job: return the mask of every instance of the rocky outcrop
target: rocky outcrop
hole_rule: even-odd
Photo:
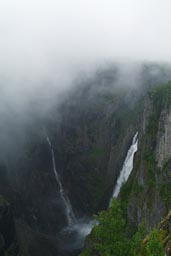
[[[152,232],[154,237],[154,231],[156,235],[156,237],[158,240],[158,244],[160,243],[162,254],[162,255],[169,256],[171,255],[171,210],[163,220],[162,218],[162,220]],[[139,247],[139,255],[149,255],[147,251],[146,253],[146,248],[148,244],[150,241],[151,237],[151,233],[143,239],[140,246]]]
[[[79,101],[74,101],[64,105],[61,109],[62,115],[62,119],[58,127],[58,132],[52,132],[52,137],[56,158],[57,167],[62,175],[62,178],[73,206],[78,215],[86,214],[89,215],[107,207],[112,191],[128,149],[138,126],[138,122],[140,105],[137,104],[136,95],[131,91],[133,99],[130,105],[123,100],[126,96],[124,91],[121,95],[111,91],[105,94],[103,93],[93,96],[85,95],[79,96]]]
[[[133,136],[137,130],[139,114],[139,108],[134,108],[137,104],[137,98],[135,92],[129,92],[132,96],[132,100],[130,104],[125,100],[128,96],[126,91],[119,94],[115,92],[102,92],[92,96],[90,92],[86,96],[85,92],[77,98],[69,96],[69,100],[59,107],[58,112],[60,115],[56,113],[56,108],[52,113],[52,118],[33,127],[28,131],[26,143],[22,146],[22,150],[17,150],[6,159],[0,169],[0,192],[3,192],[9,199],[12,206],[20,249],[23,256],[54,255],[59,252],[58,235],[63,227],[67,224],[65,213],[59,191],[59,184],[57,184],[54,174],[51,151],[47,142],[46,136],[48,135],[51,141],[54,153],[56,166],[57,170],[66,193],[71,202],[75,214],[77,218],[86,216],[91,216],[99,210],[107,208],[112,191]],[[65,251],[60,251],[60,255],[67,255]]]
[[[159,223],[158,228],[159,231],[161,235],[163,244],[165,250],[165,254],[166,256],[170,256],[171,254],[171,210],[166,217]]]
[[[61,229],[66,225],[66,218],[60,196],[59,187],[54,176],[51,152],[45,136],[48,135],[52,143],[57,170],[66,193],[72,204],[76,217],[90,216],[102,209],[106,209],[116,181],[134,134],[138,128],[140,137],[139,151],[136,157],[134,170],[121,196],[127,202],[129,219],[135,224],[140,223],[144,218],[152,227],[163,216],[170,203],[169,194],[164,185],[168,182],[169,187],[168,177],[170,176],[171,166],[169,160],[170,150],[168,140],[170,140],[170,115],[165,107],[161,111],[159,128],[156,132],[156,114],[154,120],[150,121],[155,108],[151,98],[147,97],[145,101],[143,118],[141,118],[143,110],[142,105],[143,100],[139,101],[142,91],[138,94],[136,89],[120,89],[114,86],[114,76],[113,72],[107,72],[105,77],[98,75],[97,81],[88,81],[86,85],[82,85],[81,89],[76,88],[64,101],[61,105],[51,110],[47,118],[41,118],[27,128],[27,132],[23,135],[24,143],[20,149],[18,141],[14,144],[12,152],[4,158],[0,167],[0,192],[7,196],[12,206],[19,243],[22,248],[22,253],[27,256],[48,255],[55,255],[58,251],[58,243],[56,238]],[[150,122],[152,131],[151,135],[146,133]],[[156,161],[160,169],[164,167],[164,172],[158,172]],[[155,156],[151,156],[151,149],[155,149]],[[4,239],[0,236],[0,241]],[[164,127],[162,119],[164,119]]]
[[[146,224],[149,229],[157,225],[160,221],[167,213],[171,207],[170,189],[171,185],[171,166],[170,162],[171,156],[171,130],[170,126],[171,122],[171,117],[170,113],[171,105],[171,83],[158,87],[156,87],[148,96],[144,103],[144,112],[142,121],[143,125],[140,134],[139,149],[135,159],[133,171],[127,183],[123,188],[121,192],[121,199],[127,201],[127,208],[128,218],[131,224],[129,225],[138,225],[143,222]]]
[[[161,168],[171,157],[171,106],[167,109],[165,109],[161,111],[158,127],[157,137],[156,144],[155,155],[155,159],[157,163],[157,166]]]

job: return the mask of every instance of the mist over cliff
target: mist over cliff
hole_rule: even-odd
[[[39,110],[45,111],[60,99],[63,92],[75,85],[75,79],[79,80],[81,76],[91,77],[93,73],[112,62],[116,63],[120,67],[116,78],[118,86],[138,86],[141,82],[141,77],[139,77],[141,62],[146,61],[169,62],[171,58],[170,53],[170,33],[168,27],[170,16],[169,9],[170,3],[166,0],[163,4],[158,1],[143,1],[141,4],[134,0],[126,1],[97,1],[84,3],[77,0],[71,2],[65,1],[32,1],[21,1],[3,0],[0,4],[0,35],[1,39],[0,44],[0,74],[1,116],[5,113],[6,109],[16,109],[17,112],[26,112],[22,118],[24,123],[26,116],[30,115]],[[155,77],[158,68],[153,67],[153,74]],[[159,11],[165,17],[158,19]],[[155,39],[160,37],[160,41]]]
[[[169,7],[171,3],[166,0],[163,4],[158,1],[144,1],[140,3],[134,0],[124,1],[89,1],[85,3],[75,0],[71,2],[65,1],[37,1],[3,0],[0,4],[0,83],[0,100],[1,142],[4,146],[12,143],[12,139],[21,140],[26,138],[21,127],[28,127],[34,121],[48,115],[48,111],[53,108],[65,98],[66,93],[75,87],[81,87],[93,80],[92,94],[97,90],[105,90],[106,79],[102,76],[109,76],[107,83],[118,89],[123,87],[132,88],[141,88],[144,81],[143,72],[148,73],[152,83],[169,79],[168,68],[161,68],[157,65],[153,65],[154,61],[166,63],[170,61],[170,34],[168,26],[170,19]],[[151,61],[151,68],[145,67],[144,61]],[[162,13],[163,18],[158,19],[158,15]],[[79,89],[74,92],[79,94]],[[9,136],[13,138],[8,140]]]
[[[170,185],[168,181],[170,176],[170,99],[171,59],[170,47],[171,37],[170,27],[171,19],[170,11],[171,5],[170,1],[148,0],[141,1],[133,0],[126,1],[122,0],[86,0],[58,1],[48,0],[1,0],[0,5],[0,255],[19,256],[77,256],[83,248],[85,238],[97,223],[93,216],[104,209],[109,223],[112,209],[108,210],[116,184],[120,184],[116,194],[122,202],[125,221],[128,225],[127,229],[121,237],[128,239],[133,228],[138,229],[143,219],[151,230],[170,209]],[[91,235],[87,246],[92,245],[91,240],[95,228]]]

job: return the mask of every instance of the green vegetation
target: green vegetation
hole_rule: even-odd
[[[130,195],[132,191],[133,186],[132,181],[130,178],[127,182],[122,185],[120,193],[121,203],[121,207],[125,218],[127,219],[127,212],[128,206]]]
[[[128,235],[129,232],[127,223],[122,210],[120,202],[114,199],[111,208],[107,211],[103,211],[96,217],[99,223],[99,224],[95,226],[92,232],[87,239],[87,245],[83,252],[82,252],[80,256],[141,256],[164,256],[164,249],[163,242],[162,231],[155,229],[147,236],[147,233],[144,225],[140,226],[138,231],[134,232],[134,233],[130,238]]]
[[[86,247],[80,256],[164,256],[164,250],[168,241],[171,241],[169,234],[165,234],[161,228],[151,230],[149,234],[143,225],[137,229],[137,227],[133,227],[132,223],[128,223],[127,215],[130,198],[135,199],[137,204],[141,204],[145,199],[149,210],[152,207],[156,191],[157,189],[160,194],[162,201],[171,206],[171,188],[169,180],[165,180],[169,177],[167,172],[168,168],[168,164],[171,165],[171,161],[162,169],[158,169],[156,164],[154,151],[155,149],[160,116],[163,110],[167,110],[171,104],[171,82],[167,83],[167,84],[154,87],[149,94],[152,104],[149,105],[149,109],[150,116],[147,115],[148,124],[147,124],[145,133],[141,139],[141,145],[142,155],[136,161],[133,171],[135,175],[141,164],[143,165],[146,182],[144,185],[140,184],[137,180],[132,177],[123,185],[120,194],[120,201],[114,200],[110,209],[102,212],[96,217],[99,223],[93,230],[87,239],[86,243]],[[126,120],[127,123],[134,123],[134,117],[137,121],[137,115],[138,111],[132,112],[134,111],[124,111],[119,115],[126,116],[121,120]],[[122,129],[124,129],[124,121],[121,122],[119,118],[116,115],[117,123],[117,127],[119,132],[118,136],[123,133]],[[93,153],[93,158],[100,157],[101,152],[95,150]],[[159,181],[159,176],[163,177]],[[139,201],[136,199],[138,195]]]
[[[160,186],[160,195],[163,201],[168,204],[171,204],[171,183],[169,182],[165,183]]]
[[[96,255],[101,256],[108,256],[112,255],[121,256],[127,256],[128,254],[129,244],[128,246],[129,241],[126,237],[125,231],[126,225],[125,219],[123,218],[123,214],[121,210],[120,203],[117,201],[113,201],[113,203],[111,207],[108,211],[104,211],[102,212],[97,216],[96,216],[99,223],[93,230],[92,233],[89,238],[90,244],[89,248],[85,249],[81,255],[82,256]]]
[[[146,255],[151,256],[164,256],[164,253],[162,241],[160,236],[160,232],[156,229],[154,229],[151,233],[148,240],[147,241],[146,245],[143,247],[145,247],[145,251]]]

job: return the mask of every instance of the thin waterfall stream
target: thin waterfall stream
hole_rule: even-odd
[[[68,251],[72,251],[83,248],[85,237],[91,232],[92,228],[96,225],[98,225],[97,221],[93,219],[79,218],[76,220],[70,201],[64,190],[60,177],[56,169],[56,165],[55,161],[54,152],[50,139],[47,136],[47,141],[50,147],[51,151],[53,165],[53,169],[56,180],[59,187],[60,195],[63,202],[64,208],[68,223],[68,226],[63,228],[60,233],[60,241],[59,245],[61,249]],[[138,148],[138,131],[134,136],[132,142],[132,143],[127,153],[123,166],[121,170],[120,175],[115,186],[109,206],[110,207],[112,199],[112,198],[117,197],[120,191],[122,184],[127,181],[128,178],[133,168],[133,163],[134,155],[136,152]]]
[[[60,179],[60,178],[56,169],[56,166],[54,152],[51,142],[48,136],[47,137],[47,141],[50,147],[52,157],[53,167],[54,174],[58,185],[59,185],[59,189],[61,198],[63,202],[64,207],[67,220],[68,224],[68,225],[72,225],[72,224],[76,223],[76,219],[71,205],[70,201],[68,197],[64,191],[61,180]]]
[[[67,220],[68,224],[68,225],[61,230],[60,235],[60,240],[59,244],[60,248],[61,248],[67,251],[71,251],[80,249],[83,247],[85,238],[91,231],[94,225],[95,225],[95,221],[91,219],[87,218],[82,218],[76,219],[76,218],[73,211],[72,206],[68,197],[65,192],[59,175],[57,171],[56,166],[54,152],[51,141],[50,140],[48,136],[47,135],[46,139],[49,145],[51,151],[53,167],[55,178],[59,187],[60,196],[62,200]]]

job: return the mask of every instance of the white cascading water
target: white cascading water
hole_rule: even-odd
[[[61,182],[60,178],[56,169],[56,165],[55,160],[54,153],[51,142],[48,136],[46,138],[51,150],[52,159],[53,165],[53,169],[56,180],[59,186],[60,193],[61,199],[62,199],[68,223],[68,226],[63,228],[60,233],[61,238],[60,242],[61,242],[60,246],[66,250],[71,251],[73,250],[82,248],[84,244],[85,237],[89,234],[96,223],[97,222],[91,219],[76,219],[69,199],[65,193]]]
[[[110,207],[112,199],[113,198],[117,198],[121,188],[122,184],[127,181],[128,178],[133,168],[133,164],[134,154],[137,152],[138,148],[138,133],[137,131],[133,138],[132,143],[129,149],[126,157],[118,179],[115,187],[113,193],[112,197],[110,201],[109,206]]]
[[[55,160],[54,153],[51,142],[49,138],[50,137],[47,137],[47,141],[50,147],[52,156],[53,168],[54,174],[57,182],[59,186],[60,191],[60,195],[64,205],[65,211],[65,212],[67,219],[68,225],[72,225],[72,224],[76,223],[76,219],[74,213],[69,199],[65,193],[60,179],[58,173],[56,169],[56,165]]]
[[[97,221],[92,219],[87,220],[83,218],[84,219],[77,219],[77,222],[70,225],[62,230],[61,235],[61,248],[63,248],[66,250],[71,251],[76,249],[80,249],[83,247],[85,238],[92,230],[95,225],[99,225]],[[112,198],[117,197],[120,191],[120,189],[122,185],[128,178],[133,168],[133,161],[134,155],[138,148],[138,131],[134,136],[131,147],[129,148],[124,164],[117,182],[117,184],[114,190]]]
[[[85,239],[86,236],[90,234],[93,228],[97,223],[95,220],[83,218],[82,219],[78,219],[76,223],[65,228],[61,231],[60,235],[59,246],[65,250],[72,251],[77,250],[83,248]]]

